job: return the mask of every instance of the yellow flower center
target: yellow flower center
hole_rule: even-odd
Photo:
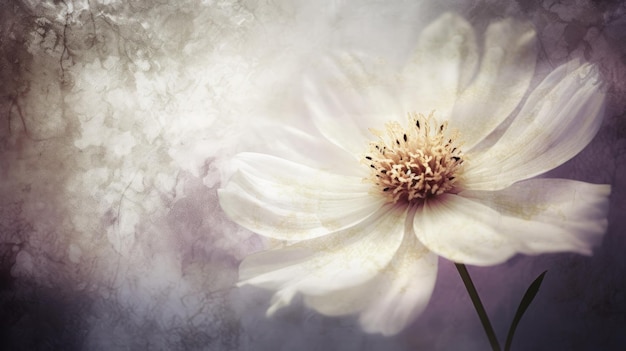
[[[386,135],[377,130],[370,130],[379,139],[370,143],[370,150],[365,156],[364,162],[372,169],[371,175],[367,180],[375,184],[377,189],[392,203],[402,202],[413,203],[453,190],[458,180],[463,163],[463,155],[459,148],[453,144],[457,133],[447,134],[447,123],[439,124],[434,121],[433,112],[427,117],[421,114],[413,113],[409,116],[409,123],[406,129],[397,122],[386,123]]]

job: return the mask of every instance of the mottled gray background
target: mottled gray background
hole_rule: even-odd
[[[215,199],[225,161],[234,153],[263,143],[252,127],[264,118],[286,122],[298,114],[297,80],[301,71],[328,49],[357,50],[400,62],[411,49],[419,30],[439,13],[452,10],[465,16],[481,33],[489,22],[509,15],[531,20],[539,32],[540,52],[537,78],[574,56],[598,64],[609,88],[605,123],[589,147],[550,175],[613,185],[608,233],[593,257],[562,254],[515,258],[498,267],[470,268],[501,341],[525,288],[541,271],[548,270],[542,289],[518,329],[513,350],[626,350],[626,5],[620,1],[390,1],[132,0],[3,0],[0,6],[0,346],[15,350],[487,350],[487,341],[461,282],[450,263],[443,261],[433,299],[425,313],[402,334],[387,338],[362,333],[352,318],[325,318],[297,304],[272,319],[263,317],[270,295],[254,289],[233,289],[240,259],[263,246],[263,240],[226,219]]]

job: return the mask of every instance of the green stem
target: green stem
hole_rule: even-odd
[[[501,349],[494,331],[486,312],[483,306],[477,291],[473,283],[465,265],[464,264],[454,263],[457,269],[466,288],[479,317],[483,327],[491,345],[492,351],[500,351]]]

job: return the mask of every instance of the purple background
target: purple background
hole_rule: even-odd
[[[466,292],[452,264],[443,260],[433,298],[424,314],[399,335],[387,338],[361,333],[353,317],[325,318],[297,303],[270,320],[264,317],[270,294],[250,288],[235,290],[238,263],[246,254],[262,248],[263,240],[230,222],[218,206],[216,192],[223,175],[220,170],[234,153],[264,142],[251,128],[261,116],[287,122],[298,108],[293,87],[300,72],[326,49],[356,50],[399,61],[409,52],[420,28],[444,11],[455,11],[469,20],[480,34],[491,21],[510,16],[525,18],[535,24],[540,44],[537,79],[570,58],[579,57],[598,65],[608,86],[606,119],[595,140],[580,154],[548,175],[612,185],[608,233],[592,258],[567,253],[516,258],[496,267],[469,268],[501,341],[525,288],[542,271],[549,270],[541,289],[518,329],[513,350],[626,350],[626,5],[620,1],[315,1],[209,1],[103,1],[47,1],[9,0],[0,4],[0,344],[15,350],[483,350],[489,346]]]

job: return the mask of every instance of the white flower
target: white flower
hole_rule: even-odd
[[[525,24],[510,19],[491,24],[485,32],[483,55],[479,63],[473,30],[464,19],[447,13],[423,30],[413,57],[400,72],[385,72],[384,66],[375,68],[375,74],[359,60],[334,59],[325,61],[305,84],[306,102],[316,130],[308,133],[291,129],[265,131],[291,153],[281,157],[257,153],[240,153],[233,161],[238,170],[219,194],[222,209],[237,223],[266,237],[289,241],[288,246],[247,256],[240,268],[241,283],[276,290],[268,314],[289,303],[296,294],[302,294],[306,305],[328,316],[357,314],[364,330],[388,335],[399,332],[426,307],[435,284],[438,256],[460,263],[482,266],[500,264],[516,254],[536,254],[567,251],[590,255],[607,228],[606,216],[610,187],[563,179],[531,179],[570,160],[590,142],[601,124],[604,95],[600,88],[599,75],[593,66],[572,61],[555,69],[525,98],[536,63],[534,31]]]

